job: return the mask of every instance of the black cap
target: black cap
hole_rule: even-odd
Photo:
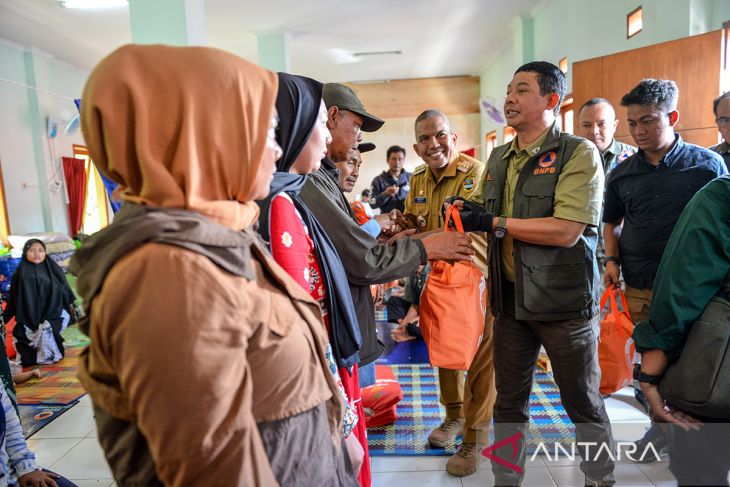
[[[361,154],[362,153],[373,151],[376,147],[374,143],[368,142],[363,142],[358,145],[358,150]]]
[[[324,85],[322,97],[328,110],[332,106],[336,106],[342,110],[347,110],[360,115],[363,119],[362,131],[367,132],[372,132],[376,131],[384,124],[384,120],[374,116],[366,111],[364,106],[359,98],[351,88],[345,85],[337,83],[328,83]]]

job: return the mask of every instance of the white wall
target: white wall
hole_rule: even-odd
[[[72,115],[77,112],[73,101],[26,88],[0,80],[0,154],[10,229],[11,234],[20,234],[43,231],[68,232],[68,215],[64,187],[57,191],[51,191],[51,185],[54,175],[59,182],[63,179],[60,158],[72,155],[72,144],[84,144],[81,133],[68,137],[63,135],[61,125],[58,137],[53,141],[56,159],[52,161],[50,141],[46,136],[46,121],[48,116],[59,117],[63,114]],[[0,40],[0,78],[32,86],[70,97],[80,97],[88,72],[57,60],[45,53]]]

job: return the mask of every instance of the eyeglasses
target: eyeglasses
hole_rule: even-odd
[[[719,125],[730,125],[730,117],[717,117],[716,120],[716,124]]]

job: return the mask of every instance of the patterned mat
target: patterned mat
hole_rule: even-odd
[[[451,445],[445,448],[436,448],[429,445],[427,439],[431,430],[440,424],[444,411],[438,400],[438,381],[435,369],[427,364],[399,364],[391,365],[402,388],[404,397],[397,407],[398,421],[393,425],[368,429],[368,441],[371,456],[400,455],[452,455],[455,451],[455,446]],[[532,451],[539,440],[549,444],[558,441],[568,442],[573,440],[574,428],[560,402],[558,389],[550,374],[536,370],[534,386],[530,399],[530,414],[532,418],[529,435],[528,452]]]
[[[76,404],[76,401],[66,405],[19,405],[20,415],[20,419],[24,435],[26,439],[67,411]]]
[[[19,405],[67,405],[77,400],[86,393],[77,376],[81,351],[89,344],[89,339],[79,330],[76,324],[66,329],[62,334],[64,338],[65,356],[60,362],[50,365],[44,365],[40,367],[43,375],[40,379],[32,379],[25,383],[16,385],[16,391]]]

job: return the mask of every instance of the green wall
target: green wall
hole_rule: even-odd
[[[489,61],[480,74],[482,97],[503,97],[512,74],[519,65],[534,60],[544,60],[557,64],[560,59],[567,56],[570,63],[698,34],[721,28],[723,21],[730,20],[730,0],[547,0],[538,10],[514,20],[512,42]],[[626,39],[626,15],[640,5],[643,6],[644,30],[630,39]],[[482,136],[493,130],[498,130],[498,141],[502,136],[501,127],[482,115]],[[568,70],[569,93],[572,90],[572,69]],[[525,46],[525,40],[532,38],[533,46]]]

